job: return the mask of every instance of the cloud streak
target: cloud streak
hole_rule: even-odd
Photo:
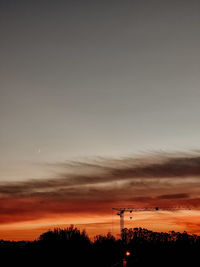
[[[56,172],[56,176],[48,179],[34,179],[18,182],[8,183],[0,183],[0,223],[41,218],[53,214],[69,214],[76,213],[95,214],[108,213],[112,206],[128,205],[140,207],[155,206],[179,206],[195,208],[200,208],[200,193],[199,189],[200,181],[200,152],[185,154],[176,153],[172,154],[156,153],[146,156],[115,159],[102,158],[86,162],[71,162],[52,164]]]

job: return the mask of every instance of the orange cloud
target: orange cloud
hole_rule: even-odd
[[[91,218],[97,216],[108,216],[114,206],[151,207],[155,206],[168,207],[187,207],[199,209],[200,205],[200,157],[198,153],[183,155],[175,154],[154,154],[148,157],[113,159],[101,159],[90,162],[70,162],[62,164],[56,164],[52,165],[57,173],[56,177],[47,179],[33,179],[22,182],[4,183],[0,183],[0,225],[19,223],[24,223],[30,221],[36,221],[45,218],[48,224],[48,218],[62,216],[66,218],[74,218],[78,215],[83,217],[89,215]]]

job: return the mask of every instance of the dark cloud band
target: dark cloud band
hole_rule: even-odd
[[[14,214],[19,219],[21,215],[36,218],[51,213],[68,213],[73,211],[86,213],[90,212],[94,213],[105,212],[114,205],[119,205],[123,203],[131,205],[143,206],[154,205],[172,206],[177,205],[188,206],[198,208],[200,205],[200,193],[198,189],[200,184],[200,155],[197,153],[185,155],[175,154],[167,154],[156,154],[146,157],[135,158],[107,159],[99,159],[92,162],[72,162],[60,164],[54,164],[55,169],[58,173],[55,178],[28,180],[23,182],[7,183],[0,184],[0,214],[3,221]]]

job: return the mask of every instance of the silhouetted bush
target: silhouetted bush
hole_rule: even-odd
[[[90,244],[90,240],[85,231],[84,229],[82,232],[77,228],[72,225],[71,226],[65,229],[63,229],[55,228],[53,231],[49,230],[49,231],[42,234],[39,238],[39,242],[46,246],[60,246],[67,245],[70,243],[71,247],[72,245],[79,246],[88,245]]]

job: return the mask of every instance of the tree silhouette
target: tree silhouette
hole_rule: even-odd
[[[142,228],[124,229],[122,233],[122,239],[117,239],[110,233],[104,236],[100,235],[95,236],[92,242],[85,231],[81,231],[72,225],[64,229],[56,228],[41,234],[37,240],[30,242],[15,242],[0,240],[0,254],[2,262],[6,260],[7,265],[13,265],[20,264],[20,266],[26,266],[31,264],[36,266],[41,265],[47,266],[53,264],[57,266],[65,265],[71,267],[87,266],[88,267],[101,267],[122,266],[122,259],[126,257],[125,252],[130,250],[130,255],[127,259],[127,267],[144,266],[180,266],[184,264],[191,266],[197,265],[200,247],[200,237],[196,235],[190,235],[186,232],[181,233],[172,231],[168,233],[150,231]]]

